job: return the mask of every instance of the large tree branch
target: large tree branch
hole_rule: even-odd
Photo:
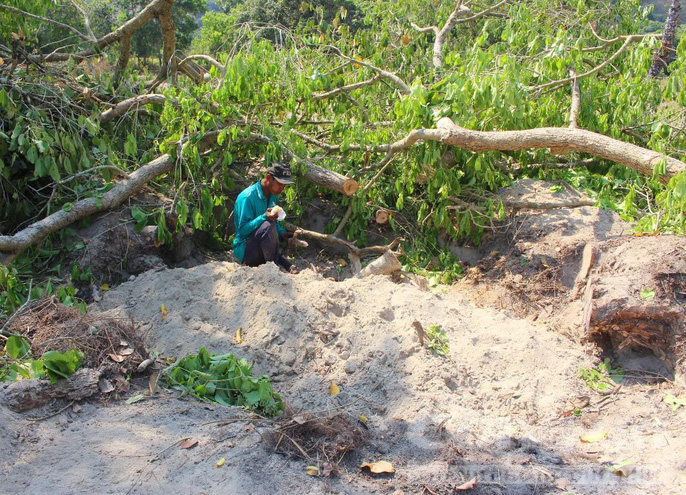
[[[686,163],[660,153],[593,132],[581,129],[559,128],[541,128],[517,131],[496,131],[488,132],[467,130],[456,125],[448,118],[441,118],[435,129],[420,129],[411,131],[405,138],[388,145],[380,146],[375,150],[395,153],[409,148],[421,141],[435,141],[474,151],[507,151],[542,148],[550,148],[552,152],[569,151],[584,152],[625,166],[648,176],[652,175],[654,167],[664,159],[666,166],[666,174],[659,179],[665,183],[676,174],[686,171]]]
[[[119,103],[101,113],[99,119],[101,124],[105,124],[116,118],[121,116],[128,112],[131,108],[138,109],[141,105],[158,104],[165,104],[168,100],[164,95],[158,94],[145,94],[130,98]],[[176,102],[171,102],[174,104],[179,104]]]
[[[170,13],[175,0],[152,0],[147,6],[132,18],[113,31],[96,40],[93,47],[76,53],[54,52],[44,57],[46,61],[51,62],[67,61],[72,58],[81,59],[93,56],[112,44],[128,39],[137,31],[154,18],[158,19],[163,32],[164,48],[164,58],[160,73],[166,73],[168,61],[174,51],[175,42],[171,43],[169,37],[175,35]],[[81,37],[89,41],[88,37],[79,32]],[[124,49],[121,55],[125,55]],[[120,57],[120,66],[122,61]]]
[[[54,232],[71,224],[76,221],[101,211],[116,207],[154,178],[173,169],[175,161],[170,155],[165,154],[140,167],[118,183],[101,198],[88,198],[75,202],[69,210],[63,209],[56,212],[13,235],[7,236],[0,236],[0,262],[6,264],[12,261],[19,254],[32,245],[42,240]]]

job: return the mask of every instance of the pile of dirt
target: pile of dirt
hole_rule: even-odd
[[[33,302],[12,321],[9,328],[11,332],[24,336],[30,344],[33,356],[40,356],[49,351],[66,352],[73,349],[83,352],[82,366],[89,368],[108,368],[110,372],[116,372],[123,375],[131,374],[147,356],[145,348],[145,337],[136,327],[131,319],[115,319],[83,314],[75,308],[64,306],[53,296]]]
[[[686,441],[683,412],[673,413],[662,401],[667,393],[680,394],[671,384],[662,389],[626,380],[623,388],[609,397],[594,394],[578,377],[578,370],[597,364],[592,347],[582,347],[544,326],[471,304],[465,297],[444,287],[428,291],[406,276],[398,283],[382,276],[334,283],[307,269],[297,275],[282,274],[272,263],[254,269],[220,261],[192,268],[150,271],[106,293],[100,303],[90,306],[91,317],[135,320],[149,336],[148,345],[163,356],[179,357],[205,346],[213,353],[231,352],[254,362],[253,373],[270,375],[277,391],[301,420],[309,414],[334,418],[337,413],[366,420],[361,444],[336,460],[337,475],[330,477],[309,477],[305,467],[313,464],[326,473],[327,458],[310,446],[307,461],[279,455],[261,438],[279,426],[231,408],[205,404],[165,392],[149,397],[146,383],[133,382],[130,394],[146,394],[145,400],[106,407],[86,403],[78,414],[70,410],[46,421],[22,426],[18,443],[19,461],[10,464],[1,474],[22,493],[41,493],[68,479],[69,491],[160,493],[172,490],[197,493],[246,490],[252,493],[420,493],[426,488],[435,493],[452,493],[456,485],[478,476],[477,493],[516,494],[570,489],[580,493],[595,493],[600,485],[609,493],[676,493],[686,487],[680,449],[674,447]],[[444,359],[418,343],[415,320],[425,328],[435,324],[446,332],[451,353]],[[331,432],[346,432],[345,421],[326,423],[327,434],[297,437],[343,446]],[[383,460],[396,468],[395,474],[376,476],[359,470],[361,463]],[[608,431],[608,438],[596,447],[581,443],[578,438],[596,430]],[[611,466],[632,459],[637,469],[627,479],[612,473]],[[179,440],[188,437],[199,441],[193,449],[179,449]],[[333,383],[341,392],[332,396]],[[224,457],[224,468],[215,466]],[[241,343],[235,336],[241,327]]]

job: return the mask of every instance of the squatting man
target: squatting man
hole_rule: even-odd
[[[272,261],[286,272],[297,273],[296,267],[280,253],[280,240],[295,244],[294,232],[285,230],[278,221],[285,219],[285,213],[278,203],[279,196],[288,184],[293,184],[290,167],[282,163],[274,162],[267,168],[264,178],[243,190],[236,199],[234,210],[234,216],[235,234],[233,242],[233,253],[242,264],[253,267]]]

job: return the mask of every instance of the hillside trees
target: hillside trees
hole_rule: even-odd
[[[14,210],[6,208],[0,248],[10,259],[72,220],[115,203],[102,200],[110,191],[122,191],[118,177],[161,162],[157,186],[175,201],[150,215],[150,220],[172,214],[176,226],[218,232],[229,214],[215,216],[215,209],[228,202],[245,162],[287,160],[316,183],[318,173],[331,174],[334,185],[353,178],[362,186],[349,196],[301,182],[286,195],[290,211],[297,215],[306,196],[324,195],[348,209],[329,229],[363,244],[371,216],[380,208],[391,212],[392,226],[411,237],[418,259],[436,249],[435,237],[478,239],[482,229],[505,212],[494,193],[517,176],[526,175],[568,181],[629,218],[643,217],[641,229],[683,232],[686,225],[685,135],[684,40],[679,43],[670,75],[657,80],[647,76],[660,36],[638,34],[644,13],[636,0],[580,0],[575,3],[486,1],[468,3],[409,0],[354,3],[364,16],[356,30],[340,20],[314,17],[292,29],[272,25],[274,36],[264,40],[261,29],[250,22],[204,23],[202,38],[232,42],[204,44],[221,49],[190,58],[210,72],[208,78],[189,77],[191,62],[179,57],[157,74],[155,92],[129,65],[125,45],[148,18],[168,18],[171,0],[154,0],[131,20],[90,43],[84,42],[63,56],[24,57],[29,66],[9,71],[14,55],[10,46],[1,55],[9,62],[0,67],[0,103],[3,109],[0,141],[5,195],[27,205],[20,225],[10,225]],[[118,88],[104,82],[109,77],[84,70],[97,57],[118,61],[118,77],[128,83]],[[36,78],[48,81],[42,69],[68,88],[68,94],[35,93]],[[59,222],[46,226],[57,206],[61,208]],[[173,46],[166,42],[164,60],[172,61]],[[109,53],[107,47],[119,43],[119,52]],[[67,122],[56,117],[69,110]],[[171,240],[162,228],[161,242]],[[71,66],[50,63],[71,60]]]

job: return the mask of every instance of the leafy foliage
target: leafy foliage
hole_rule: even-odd
[[[267,376],[257,378],[251,377],[252,369],[246,360],[236,358],[233,354],[211,355],[203,346],[197,355],[188,355],[179,360],[165,371],[164,379],[168,385],[203,400],[213,401],[226,406],[243,406],[257,411],[268,416],[278,416],[284,411],[284,405],[280,396],[273,389]]]
[[[567,126],[570,97],[566,85],[543,91],[536,86],[567,78],[572,67],[580,74],[604,63],[622,44],[602,42],[644,30],[650,12],[636,0],[581,0],[563,3],[540,0],[507,3],[490,16],[455,25],[446,38],[441,68],[432,64],[434,34],[418,32],[412,25],[442,27],[456,4],[415,0],[336,2],[227,1],[221,5],[224,11],[207,13],[192,47],[211,55],[227,69],[209,68],[210,80],[195,85],[182,77],[161,89],[169,104],[147,106],[146,113],[133,111],[114,122],[101,126],[97,118],[105,102],[115,102],[146,91],[146,66],[130,68],[124,85],[114,88],[111,68],[118,58],[116,47],[108,48],[94,58],[45,75],[37,66],[17,67],[11,83],[0,64],[0,171],[1,177],[0,230],[11,234],[34,220],[60,209],[68,210],[78,199],[102,197],[112,186],[116,175],[111,166],[128,173],[163,152],[177,156],[180,141],[186,142],[173,173],[159,179],[154,187],[175,199],[171,213],[168,207],[134,212],[137,226],[158,225],[158,242],[171,243],[174,233],[186,228],[208,232],[218,248],[229,245],[227,229],[236,179],[249,163],[294,159],[292,165],[302,172],[302,159],[356,178],[365,187],[353,199],[300,182],[286,194],[287,208],[296,218],[309,198],[320,197],[352,210],[343,234],[364,246],[374,210],[384,208],[394,212],[390,226],[406,238],[404,263],[408,269],[432,276],[438,284],[459,278],[460,264],[441,247],[451,241],[479,241],[483,232],[506,213],[492,194],[521,175],[569,183],[595,197],[602,207],[615,210],[642,231],[685,234],[686,177],[674,177],[666,187],[657,180],[665,164],[657,164],[652,178],[598,158],[592,165],[561,169],[556,164],[588,158],[579,152],[562,159],[548,149],[476,153],[433,142],[421,143],[396,156],[377,177],[385,146],[406,136],[412,129],[431,128],[444,116],[465,128],[485,131]],[[646,76],[660,39],[653,37],[632,44],[604,70],[579,80],[583,97],[579,125],[589,130],[634,143],[683,160],[686,156],[686,85],[682,79],[686,64],[686,41],[682,37],[670,75],[658,81]],[[96,36],[107,32],[140,9],[142,0],[92,1],[86,4]],[[58,40],[59,27],[42,25],[8,12],[0,12],[10,29],[23,25],[27,53]],[[63,21],[82,29],[81,16],[44,0],[36,0],[21,7]],[[186,15],[187,30],[175,16],[181,49],[192,34],[189,20],[204,10],[203,1],[176,1],[174,15]],[[157,28],[152,24],[140,32],[139,57],[151,56],[159,50]],[[410,91],[379,75],[375,67],[401,77]],[[476,12],[497,2],[490,1],[469,6]],[[212,132],[219,138],[208,147],[202,140]],[[357,83],[361,86],[334,94],[329,92]],[[42,249],[61,249],[53,238]],[[340,218],[328,227],[334,231]]]
[[[4,351],[5,355],[0,357],[0,381],[14,381],[22,379],[40,379],[47,378],[54,383],[73,374],[80,366],[84,356],[80,351],[72,350],[62,353],[54,351],[47,351],[39,359],[31,359],[31,351],[30,346],[26,340],[17,336],[10,336],[7,341]]]
[[[622,383],[625,372],[624,369],[620,367],[613,368],[610,363],[610,359],[607,358],[595,368],[581,368],[579,371],[579,376],[587,385],[590,388],[597,391],[603,391],[614,388],[614,383]]]
[[[446,332],[437,325],[430,325],[427,329],[426,335],[428,339],[426,346],[439,356],[444,357],[448,355],[450,350],[448,338]]]

